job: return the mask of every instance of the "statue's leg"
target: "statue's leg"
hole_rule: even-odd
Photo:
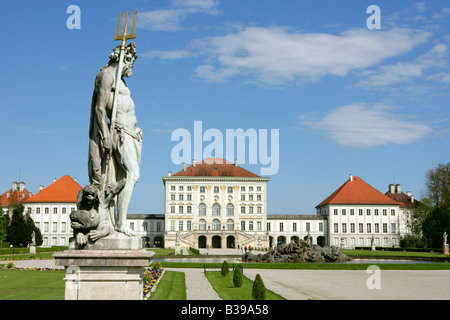
[[[122,190],[118,195],[117,212],[117,219],[116,230],[124,233],[128,235],[134,235],[134,232],[128,227],[127,220],[127,212],[131,199],[135,184],[138,182],[140,175],[139,161],[138,157],[137,146],[133,138],[125,134],[121,152],[123,168],[126,179],[125,185]]]

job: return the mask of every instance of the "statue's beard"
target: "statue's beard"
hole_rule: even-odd
[[[127,67],[124,67],[122,74],[123,76],[128,78],[131,77],[132,73],[132,72],[131,68]]]

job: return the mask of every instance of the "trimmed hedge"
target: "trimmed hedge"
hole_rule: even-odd
[[[14,246],[11,250],[11,248],[4,248],[0,249],[0,255],[17,254],[25,254],[30,252],[30,248],[26,247],[18,248],[14,248]],[[36,253],[49,252],[55,252],[64,251],[68,249],[68,247],[66,246],[54,246],[50,247],[46,247],[44,248],[38,247],[36,249]]]
[[[399,247],[376,247],[377,252],[378,251],[389,251],[404,252],[402,251],[409,252],[441,252],[443,248],[419,248],[403,247],[405,248]],[[358,250],[371,250],[371,247],[356,247],[353,249]]]
[[[257,274],[253,283],[252,292],[252,296],[253,300],[265,300],[266,294],[266,289],[260,274]]]
[[[224,260],[222,266],[221,270],[221,274],[224,278],[225,277],[227,276],[229,272],[229,268],[226,260]]]
[[[233,283],[234,287],[241,287],[242,285],[243,280],[242,279],[242,274],[239,267],[235,267],[234,269],[233,276]]]

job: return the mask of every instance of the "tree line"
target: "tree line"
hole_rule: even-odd
[[[25,247],[32,243],[33,239],[33,232],[34,234],[34,239],[36,246],[42,245],[43,241],[41,232],[36,226],[29,214],[24,214],[25,207],[20,203],[14,203],[9,206],[9,210],[12,210],[12,215],[6,214],[0,206],[0,243],[6,242],[13,245],[15,247]]]
[[[445,164],[441,163],[435,168],[429,170],[426,174],[427,197],[421,200],[419,205],[413,211],[407,224],[411,233],[403,238],[403,246],[410,247],[419,247],[442,248],[443,244],[443,236],[444,232],[450,235],[450,162]]]

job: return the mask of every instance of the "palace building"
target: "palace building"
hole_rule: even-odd
[[[194,161],[190,167],[185,164],[180,172],[163,177],[163,181],[165,188],[165,226],[166,230],[165,247],[174,247],[178,242],[181,247],[208,248],[235,248],[239,245],[251,246],[256,248],[269,247],[269,239],[266,232],[267,214],[267,183],[270,178],[259,176],[239,166],[237,162],[232,163],[220,158],[208,158],[198,162]]]
[[[383,194],[359,177],[351,175],[343,184],[316,206],[316,214],[309,215],[295,214],[268,214],[267,199],[269,178],[260,176],[245,169],[236,162],[232,163],[220,158],[208,158],[188,166],[184,164],[182,170],[174,174],[170,173],[162,178],[165,190],[163,214],[128,214],[127,219],[130,227],[142,241],[143,247],[155,247],[174,248],[178,245],[180,249],[195,248],[236,248],[243,245],[255,248],[270,248],[283,243],[306,241],[320,245],[334,245],[349,248],[371,246],[372,238],[377,247],[386,247],[399,246],[401,238],[410,232],[411,213],[419,203],[410,192],[403,193],[400,185],[389,185],[387,192]],[[29,214],[41,231],[44,241],[43,246],[67,246],[73,231],[70,226],[70,213],[75,210],[78,192],[82,187],[71,176],[63,176],[45,188],[41,186],[39,191],[35,196],[26,190],[23,184],[14,183],[12,189],[2,195],[2,206],[7,213],[7,199],[18,196],[25,207],[25,213]]]

